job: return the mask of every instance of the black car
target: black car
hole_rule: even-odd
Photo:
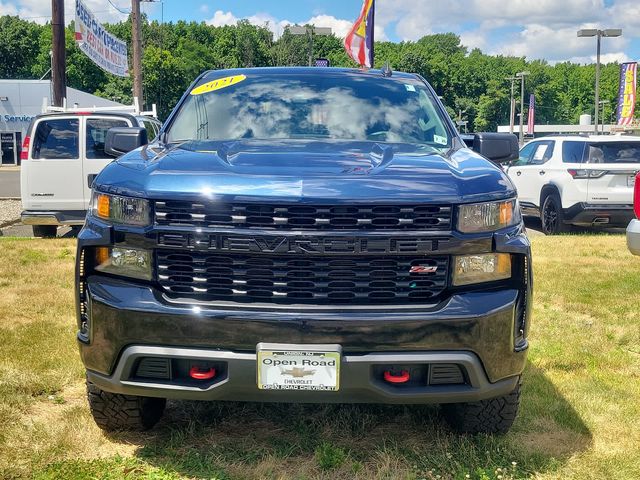
[[[115,155],[132,149],[102,171],[95,181],[91,208],[78,242],[77,270],[78,342],[87,373],[89,403],[97,424],[106,430],[150,428],[160,419],[166,399],[286,402],[350,402],[404,404],[441,403],[451,426],[463,432],[505,432],[510,428],[518,408],[520,381],[526,357],[532,286],[530,249],[512,184],[499,167],[465,146],[431,87],[421,76],[392,72],[307,68],[268,68],[204,72],[185,93],[153,143],[131,150],[147,141],[140,128],[119,128],[108,131],[105,149]],[[476,134],[473,147],[496,161],[517,157],[515,136]]]

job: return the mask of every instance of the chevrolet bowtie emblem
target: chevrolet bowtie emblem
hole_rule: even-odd
[[[314,370],[306,370],[303,368],[299,367],[295,367],[290,370],[281,371],[283,375],[289,375],[295,378],[301,378],[307,376],[313,375],[315,372]]]

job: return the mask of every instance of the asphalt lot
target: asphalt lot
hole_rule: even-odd
[[[20,173],[19,168],[13,167],[0,167],[0,198],[20,198]]]

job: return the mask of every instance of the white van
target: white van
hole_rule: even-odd
[[[32,225],[34,237],[55,237],[58,226],[64,225],[81,226],[84,222],[90,199],[92,182],[96,175],[115,158],[105,153],[105,137],[109,129],[120,127],[141,127],[146,129],[149,142],[155,139],[162,124],[154,118],[122,112],[62,112],[58,113],[46,113],[35,117],[28,129],[21,153],[21,195],[23,211],[21,217],[23,224]]]

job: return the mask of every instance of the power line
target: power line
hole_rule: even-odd
[[[115,9],[122,14],[127,15],[131,12],[129,11],[127,11],[119,7],[112,2],[112,0],[108,0],[109,4]]]

